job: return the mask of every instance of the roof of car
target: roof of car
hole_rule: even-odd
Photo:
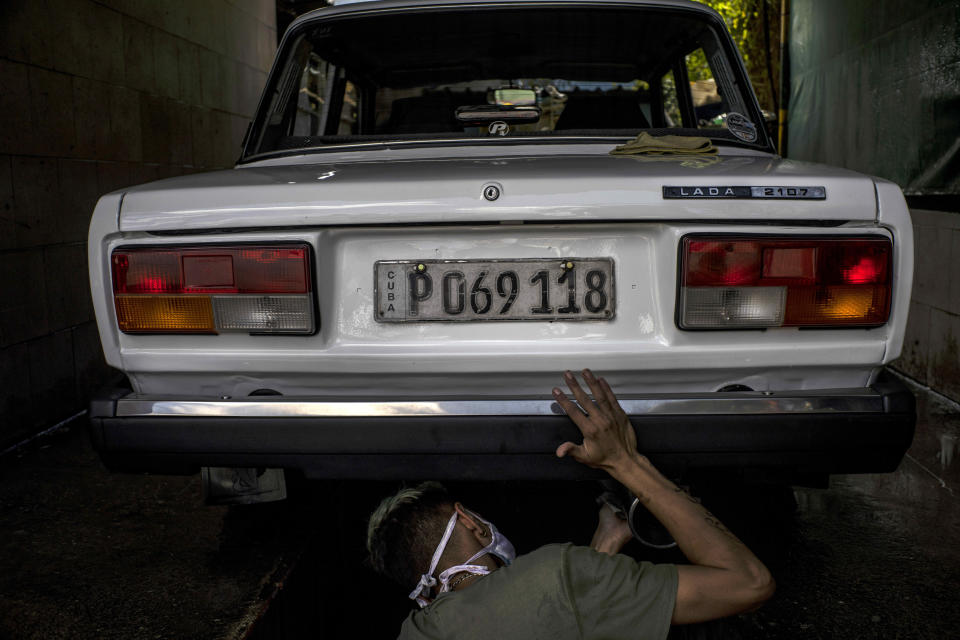
[[[719,14],[709,6],[694,0],[341,0],[333,5],[314,10],[300,16],[289,26],[288,32],[301,23],[321,17],[386,10],[394,10],[403,8],[454,7],[458,6],[471,7],[496,5],[503,6],[557,5],[632,6],[670,7],[701,12],[719,18]]]

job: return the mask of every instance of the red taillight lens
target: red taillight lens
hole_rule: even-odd
[[[221,331],[242,331],[270,333],[312,333],[314,325],[310,272],[309,247],[305,245],[272,245],[264,246],[144,247],[117,249],[112,255],[112,273],[118,320],[121,330],[128,333],[217,333]],[[197,310],[190,313],[181,313],[183,309]]]
[[[690,240],[688,244],[686,254],[688,258],[686,274],[688,286],[731,285],[746,285],[755,284],[761,274],[761,260],[754,242],[732,240],[728,242]]]
[[[763,261],[763,277],[769,280],[775,279],[782,284],[788,281],[796,283],[811,283],[815,281],[816,269],[817,249],[810,247],[771,247],[762,249]]]
[[[182,277],[179,254],[173,251],[155,250],[131,250],[126,252],[115,252],[112,257],[114,289],[115,293],[182,293]]]
[[[143,248],[118,250],[113,253],[113,269],[115,293],[278,293],[300,294],[309,292],[308,252],[306,247],[192,247],[179,249],[161,249]]]
[[[235,267],[238,279],[238,288],[240,293],[268,292],[279,293],[306,293],[308,285],[307,256],[306,249],[273,249],[256,248],[242,250]]]
[[[892,247],[887,238],[779,238],[698,236],[684,238],[681,247],[682,273],[680,311],[680,328],[731,328],[785,326],[877,326],[885,323],[889,314]]]

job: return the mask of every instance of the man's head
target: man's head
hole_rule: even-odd
[[[458,513],[457,524],[438,565],[437,573],[447,566],[461,562],[481,549],[492,540],[492,532],[459,503],[454,502],[444,487],[437,482],[425,482],[413,488],[406,488],[383,500],[369,518],[367,534],[367,548],[371,564],[376,571],[389,577],[405,587],[413,587],[428,569],[434,552],[442,538],[446,527],[454,511]]]

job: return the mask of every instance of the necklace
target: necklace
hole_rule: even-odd
[[[449,587],[450,591],[453,591],[457,586],[468,578],[473,577],[474,574],[464,572],[463,575],[456,580],[452,583],[451,583]]]

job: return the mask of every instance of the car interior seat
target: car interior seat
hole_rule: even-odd
[[[621,91],[617,92],[572,92],[567,94],[568,98],[555,126],[555,130],[590,129],[643,129],[651,127],[640,106],[640,95],[633,91]]]

